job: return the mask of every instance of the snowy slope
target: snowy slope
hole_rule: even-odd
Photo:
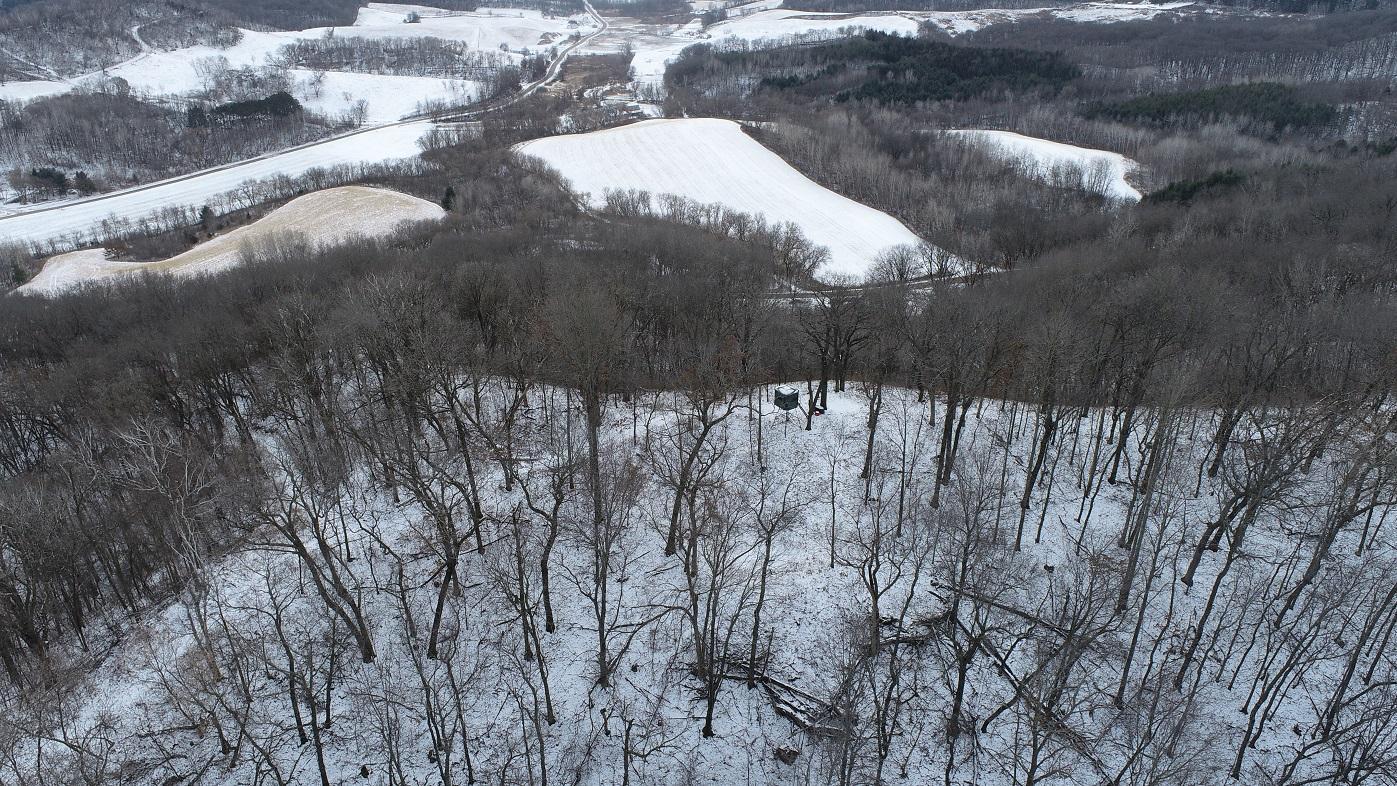
[[[1051,184],[1073,184],[1115,200],[1136,202],[1143,196],[1127,179],[1128,175],[1138,168],[1137,162],[1118,153],[1083,147],[997,130],[956,130],[945,132],[975,142],[999,159],[1013,163],[1029,177]]]
[[[791,222],[799,226],[810,240],[831,250],[830,262],[819,274],[864,275],[880,252],[892,246],[920,242],[913,233],[892,217],[828,190],[805,177],[776,155],[746,135],[735,122],[715,119],[653,120],[587,134],[538,139],[519,145],[520,152],[540,158],[561,173],[580,192],[588,194],[596,204],[607,189],[636,189],[675,194],[704,203],[719,203],[737,211],[762,215],[770,222]]]
[[[238,264],[245,249],[251,249],[278,236],[292,235],[308,240],[318,246],[334,245],[358,237],[376,237],[392,232],[403,223],[439,219],[445,214],[442,208],[434,203],[394,191],[360,186],[349,186],[315,192],[293,200],[260,220],[217,237],[167,260],[145,263],[122,262],[107,259],[103,249],[89,249],[56,256],[48,261],[38,275],[16,291],[30,294],[51,295],[90,282],[138,272],[164,272],[179,275],[196,275],[221,271]]]
[[[1247,714],[1236,711],[1250,680],[1287,647],[1290,631],[1322,631],[1320,656],[1344,650],[1329,641],[1352,634],[1350,614],[1360,595],[1389,585],[1391,524],[1385,511],[1377,526],[1384,536],[1365,569],[1351,558],[1326,568],[1332,605],[1304,604],[1280,627],[1266,603],[1268,558],[1290,553],[1285,529],[1263,516],[1244,563],[1222,590],[1230,628],[1278,632],[1250,651],[1199,668],[1207,674],[1181,699],[1169,683],[1206,592],[1180,589],[1188,549],[1219,506],[1213,478],[1198,495],[1189,473],[1207,454],[1207,423],[1169,455],[1178,464],[1161,483],[1167,514],[1141,518],[1147,578],[1137,580],[1130,614],[1109,622],[1115,587],[1103,578],[1124,560],[1114,542],[1137,505],[1128,483],[1081,489],[1074,479],[1092,459],[1059,446],[1042,487],[1034,490],[1026,529],[1016,497],[1035,435],[1033,412],[1010,402],[988,401],[967,424],[954,482],[943,490],[941,513],[927,508],[937,434],[916,391],[888,388],[874,445],[879,471],[869,487],[858,477],[867,433],[867,400],[853,383],[806,432],[798,416],[732,417],[719,427],[726,454],[718,468],[739,545],[758,544],[733,558],[731,573],[750,576],[761,547],[751,520],[787,500],[795,506],[773,542],[773,568],[759,645],[770,654],[764,671],[817,702],[839,694],[861,622],[877,611],[929,626],[927,643],[898,650],[907,656],[894,756],[909,775],[882,783],[941,783],[952,759],[956,784],[1024,784],[1031,713],[1015,702],[1020,676],[1059,667],[1069,688],[1056,704],[1072,741],[1080,734],[1091,746],[1056,744],[1048,761],[1060,775],[1038,782],[1071,786],[1110,782],[1098,773],[1130,773],[1121,783],[1213,785],[1265,783],[1303,741],[1291,728],[1310,728],[1343,662],[1332,656],[1313,659],[1253,741],[1241,779],[1226,775],[1234,753],[1248,742]],[[804,734],[771,707],[773,694],[728,681],[717,696],[716,737],[699,737],[703,708],[693,673],[689,633],[678,609],[651,623],[620,661],[612,687],[595,685],[596,635],[585,598],[591,555],[578,532],[586,510],[582,484],[564,500],[565,532],[552,556],[557,629],[540,638],[558,722],[529,727],[520,693],[539,686],[535,664],[520,657],[517,617],[507,601],[510,558],[505,522],[520,493],[505,491],[494,462],[481,461],[488,546],[461,555],[462,587],[449,596],[440,661],[420,658],[436,592],[422,511],[410,500],[392,501],[380,483],[358,472],[343,490],[343,580],[357,589],[378,651],[373,664],[345,655],[339,679],[324,690],[336,723],[324,743],[330,782],[379,784],[393,752],[407,783],[440,783],[422,695],[445,701],[458,668],[466,686],[447,770],[465,784],[462,745],[470,744],[476,783],[508,782],[531,732],[547,741],[541,753],[551,771],[580,784],[817,784],[835,743],[820,734]],[[113,762],[151,760],[150,728],[187,756],[165,757],[122,782],[154,786],[186,772],[185,759],[214,762],[221,783],[254,783],[259,759],[218,752],[219,739],[178,712],[181,701],[216,696],[251,717],[266,755],[301,783],[317,782],[314,764],[290,719],[270,608],[286,614],[289,640],[303,653],[325,638],[331,618],[287,548],[250,547],[209,560],[207,602],[182,594],[121,629],[129,632],[74,693],[70,735],[102,730]],[[645,484],[620,519],[609,599],[621,625],[687,602],[685,575],[661,547],[670,491],[640,463]],[[669,393],[639,394],[631,407],[609,399],[600,439],[608,457],[663,454],[681,418]],[[944,729],[955,683],[954,638],[929,627],[949,609],[961,626],[980,623],[987,648],[966,656],[964,711],[977,725],[971,751],[949,759]],[[530,391],[521,437],[529,447],[544,446],[562,426],[561,391],[541,386]],[[209,678],[200,646],[228,662],[229,642],[241,644],[250,692],[240,700],[238,680]],[[1105,627],[1066,667],[1057,660],[1059,618]],[[714,594],[716,613],[737,619],[740,659],[752,608],[731,585]],[[871,726],[870,689],[842,700],[859,730]],[[546,460],[528,458],[524,483],[546,487]],[[766,422],[761,474],[752,451],[754,422]],[[948,586],[958,572],[971,600],[952,606]],[[535,558],[542,525],[526,514],[529,556]],[[883,596],[873,608],[862,578],[871,566]],[[649,752],[622,772],[626,739]],[[1208,554],[1198,580],[1207,587],[1223,557]],[[855,749],[861,773],[872,771],[872,742]],[[214,643],[201,646],[196,620],[208,618]],[[1127,649],[1140,656],[1125,680],[1118,671]],[[779,745],[797,753],[794,767],[772,755]],[[1121,707],[1110,703],[1119,683],[1129,689]],[[70,755],[63,746],[50,745],[49,763]],[[0,765],[28,768],[38,752]],[[1093,417],[1082,419],[1083,445],[1091,440]],[[500,392],[486,380],[487,413]],[[1130,638],[1137,607],[1144,640]],[[1323,764],[1323,757],[1306,757],[1299,773]],[[1149,777],[1171,764],[1181,777]],[[875,671],[865,678],[875,688],[889,684]],[[1159,728],[1178,734],[1152,743]]]
[[[0,242],[42,243],[89,238],[100,231],[102,222],[112,217],[137,222],[171,206],[198,206],[235,189],[245,182],[282,175],[293,177],[313,169],[391,161],[415,157],[420,151],[418,143],[433,127],[429,121],[370,129],[353,135],[243,162],[192,176],[164,181],[66,205],[28,210],[0,218]]]

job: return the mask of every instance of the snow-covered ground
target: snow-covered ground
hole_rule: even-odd
[[[420,152],[419,141],[433,129],[428,120],[371,129],[327,142],[310,145],[182,178],[178,178],[67,204],[35,208],[0,217],[0,242],[45,244],[62,242],[82,245],[98,234],[104,221],[114,218],[135,224],[169,207],[200,206],[237,189],[246,182],[281,176],[294,177],[314,169],[327,169],[340,166],[379,163],[416,157]]]
[[[891,216],[839,195],[810,180],[744,133],[738,123],[717,119],[672,119],[650,121],[583,134],[537,139],[519,145],[520,152],[540,158],[561,173],[578,192],[588,194],[593,204],[599,203],[608,189],[637,189],[659,194],[674,194],[705,204],[718,203],[736,211],[763,216],[772,223],[794,222],[814,243],[830,249],[830,262],[818,275],[842,274],[861,278],[882,251],[894,246],[919,243],[918,237]]]
[[[15,102],[22,102],[64,93],[73,89],[73,85],[65,82],[46,80],[0,82],[0,101]]]
[[[953,130],[946,133],[971,140],[999,159],[1012,163],[1029,177],[1053,185],[1071,185],[1120,201],[1138,202],[1143,196],[1129,181],[1128,176],[1138,168],[1138,163],[1118,153],[1076,146],[999,130]]]
[[[255,253],[259,246],[283,237],[293,237],[317,247],[333,245],[356,238],[384,236],[407,222],[438,220],[446,214],[440,205],[409,195],[385,189],[356,186],[347,186],[318,191],[293,200],[259,220],[212,239],[174,257],[165,260],[142,263],[108,260],[103,249],[80,250],[50,258],[39,273],[16,291],[35,295],[52,295],[86,284],[140,272],[155,272],[179,275],[199,275],[223,271],[241,262],[245,253]]]
[[[1356,526],[1345,531],[1317,583],[1294,610],[1278,610],[1298,571],[1278,564],[1310,550],[1290,527],[1313,526],[1324,512],[1298,505],[1259,516],[1245,552],[1224,581],[1221,554],[1205,553],[1192,590],[1181,582],[1190,551],[1228,496],[1222,478],[1202,478],[1211,424],[1205,412],[1170,450],[1144,503],[1139,488],[1148,423],[1133,432],[1119,484],[1105,481],[1112,444],[1102,442],[1103,412],[1070,418],[1073,436],[1055,440],[1042,477],[1018,502],[1039,425],[1032,406],[987,400],[973,410],[939,509],[928,505],[940,429],[928,419],[941,403],[902,389],[884,389],[878,434],[867,436],[868,398],[853,382],[805,432],[800,414],[734,412],[710,437],[702,525],[691,584],[680,558],[662,553],[672,496],[661,471],[683,445],[684,397],[663,391],[607,401],[601,436],[608,493],[608,586],[592,596],[595,537],[583,481],[560,483],[561,534],[551,552],[553,629],[535,636],[541,662],[529,657],[511,594],[518,585],[528,618],[544,626],[538,567],[545,526],[482,453],[476,464],[485,514],[483,547],[460,553],[460,588],[447,595],[438,657],[423,657],[441,566],[426,508],[360,470],[333,491],[320,551],[362,609],[376,657],[364,663],[279,534],[264,522],[247,547],[199,566],[202,591],[184,593],[129,625],[120,611],[92,610],[124,639],[53,713],[65,734],[88,745],[44,745],[49,768],[76,753],[100,755],[111,768],[132,760],[132,785],[168,783],[206,761],[222,783],[252,783],[270,762],[286,784],[317,782],[315,758],[287,708],[287,675],[307,675],[322,697],[324,765],[331,783],[438,783],[441,763],[454,782],[525,783],[505,778],[536,756],[555,781],[582,784],[822,784],[837,765],[857,772],[851,783],[875,783],[874,708],[896,706],[886,784],[1184,784],[1273,783],[1283,764],[1295,760],[1297,780],[1331,765],[1328,756],[1302,755],[1365,613],[1364,598],[1391,585],[1392,511],[1380,509],[1369,553],[1352,558]],[[740,665],[716,695],[715,737],[699,737],[703,714],[689,613],[733,626],[729,663],[747,659],[765,526],[775,531],[756,644],[771,691],[746,688]],[[530,389],[518,430],[522,482],[546,501],[562,444],[585,453],[573,397],[538,385]],[[618,658],[612,685],[596,685],[597,624],[588,598],[605,598],[603,631]],[[1191,665],[1180,658],[1206,601],[1217,633]],[[1118,597],[1116,580],[1130,551],[1117,541],[1135,526],[1139,571]],[[1296,489],[1326,500],[1337,491],[1322,462]],[[296,513],[289,484],[270,484],[268,510]],[[1246,710],[1258,687],[1272,681],[1254,739]],[[485,380],[483,410],[492,425],[506,384]],[[39,750],[0,762],[0,774],[31,768]],[[1367,637],[1380,686],[1394,665]],[[825,733],[802,733],[789,710],[828,724]],[[867,655],[871,619],[904,620],[874,627],[883,651]],[[180,755],[155,757],[149,728]],[[257,744],[233,752],[219,743],[240,734]],[[55,658],[85,657],[67,642],[55,642]],[[953,705],[962,713],[960,735],[945,734]],[[859,478],[867,445],[872,447],[869,481]],[[538,722],[545,696],[558,722]],[[779,715],[773,699],[805,700]],[[1206,590],[1216,579],[1222,592],[1215,609]],[[461,511],[453,528],[467,534],[472,524]],[[269,457],[289,445],[267,436]],[[1239,780],[1227,775],[1240,748]]]

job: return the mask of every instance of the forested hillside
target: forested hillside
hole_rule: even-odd
[[[162,159],[190,167],[332,130],[275,81],[206,90],[174,108],[105,90],[0,107],[0,149],[40,156],[15,182],[72,201],[8,218],[99,215],[77,260],[103,269],[0,296],[0,782],[20,786],[724,784],[1074,786],[1380,785],[1397,782],[1397,106],[1392,89],[1392,11],[1381,7],[1299,17],[1216,9],[1151,18],[1133,8],[1063,5],[1061,15],[868,14],[850,28],[788,9],[697,9],[649,2],[585,19],[482,15],[461,20],[457,38],[324,36],[277,49],[280,67],[446,79],[517,62],[539,81],[508,78],[468,113],[387,125],[340,139],[371,148],[401,130],[414,156],[333,158],[321,145],[232,190],[168,203],[156,187],[87,202],[74,162],[104,154],[104,170],[152,176]],[[405,192],[427,220],[335,246],[305,205],[346,183]],[[830,274],[829,227],[892,227],[851,251],[850,274]],[[0,290],[13,291],[45,262],[40,248],[0,245]],[[190,250],[223,255],[213,273],[173,278],[136,264]],[[233,232],[308,192],[289,231]],[[155,211],[102,219],[132,193]],[[294,13],[333,19],[339,6],[306,4]],[[393,9],[392,30],[430,23]],[[648,194],[636,181],[680,184]]]
[[[69,729],[74,746],[45,754],[49,770],[94,776],[118,767],[153,783],[208,768],[334,779],[366,767],[373,777],[488,778],[526,764],[555,778],[668,780],[689,767],[734,777],[785,777],[775,753],[788,747],[805,778],[855,782],[907,772],[997,782],[1053,782],[1082,767],[1143,782],[1212,782],[1234,766],[1243,778],[1378,772],[1395,760],[1386,679],[1394,460],[1391,411],[1394,221],[1379,194],[1394,181],[1391,158],[1338,161],[1308,181],[1301,201],[1287,175],[1251,175],[1241,203],[1207,198],[1142,208],[1130,231],[1045,257],[1031,270],[925,296],[875,289],[794,302],[766,295],[776,257],[705,227],[574,213],[547,178],[491,156],[488,138],[440,159],[433,189],[454,185],[456,219],[432,236],[317,255],[279,247],[250,269],[200,283],[137,282],[57,299],[6,303],[4,504],[7,526],[5,581],[28,600],[8,605],[2,661],[31,690],[11,708],[13,774],[32,723]],[[56,677],[104,652],[129,615],[169,597],[179,658],[159,636],[88,681]],[[768,384],[796,380],[820,407],[772,417]],[[97,724],[69,715],[68,690],[97,691],[116,713]],[[156,729],[178,758],[124,740],[128,722]],[[136,709],[109,680],[133,681],[155,701]]]

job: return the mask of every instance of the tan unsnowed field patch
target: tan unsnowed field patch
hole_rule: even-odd
[[[36,277],[16,291],[41,295],[53,295],[84,284],[141,272],[159,272],[177,275],[198,275],[222,271],[238,264],[245,255],[280,238],[299,238],[316,247],[330,246],[356,238],[375,237],[391,233],[406,223],[441,219],[445,213],[439,205],[417,197],[385,189],[362,186],[345,186],[316,192],[297,198],[252,224],[228,232],[169,259],[142,263],[109,260],[104,249],[90,249],[59,255],[48,260]]]

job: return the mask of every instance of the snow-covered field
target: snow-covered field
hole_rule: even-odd
[[[706,204],[718,203],[736,211],[763,216],[772,223],[794,222],[814,243],[830,249],[830,262],[818,275],[838,274],[859,277],[866,273],[880,252],[894,246],[920,242],[913,233],[891,216],[839,195],[811,181],[775,154],[746,135],[737,123],[718,119],[672,119],[648,121],[596,132],[531,140],[517,147],[521,152],[541,159],[560,172],[578,192],[588,194],[593,204],[599,203],[608,189],[637,189],[659,194],[674,194]]]
[[[1052,185],[1071,185],[1120,201],[1139,201],[1143,196],[1129,181],[1128,176],[1138,168],[1138,163],[1118,153],[1066,144],[1005,131],[991,130],[953,130],[946,133],[968,139],[981,146],[995,157],[1013,164],[1027,176]]]
[[[35,208],[0,217],[0,242],[44,244],[53,243],[84,244],[100,232],[103,222],[113,218],[133,224],[155,215],[165,208],[185,206],[197,207],[237,189],[246,182],[281,176],[294,177],[315,169],[327,169],[340,166],[379,163],[416,157],[420,152],[419,142],[434,127],[428,120],[371,129],[349,136],[239,163],[223,168],[62,205]]]
[[[179,275],[198,275],[222,271],[239,263],[246,253],[255,253],[259,246],[283,237],[293,237],[318,247],[342,243],[355,238],[381,236],[392,232],[405,223],[441,219],[445,211],[437,204],[391,190],[358,186],[348,186],[318,191],[293,200],[259,220],[219,236],[167,260],[142,263],[108,260],[103,249],[88,249],[56,256],[47,261],[40,273],[16,291],[24,293],[50,296],[81,285],[134,273],[157,272]]]

